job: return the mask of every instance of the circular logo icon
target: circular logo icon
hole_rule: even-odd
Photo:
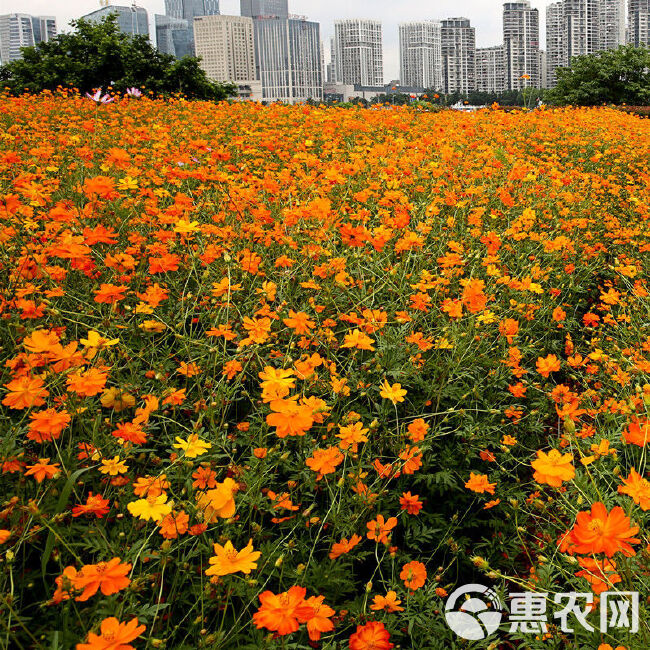
[[[445,615],[447,623],[452,630],[460,637],[467,640],[482,640],[494,633],[499,627],[502,617],[503,606],[497,594],[491,588],[477,584],[470,584],[458,588],[449,595],[445,608]]]

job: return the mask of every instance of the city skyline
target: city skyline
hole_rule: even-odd
[[[426,20],[441,20],[453,17],[464,17],[469,19],[476,30],[476,47],[496,46],[503,43],[502,22],[503,2],[496,2],[486,9],[484,0],[463,0],[456,2],[449,0],[441,0],[432,8],[419,1],[407,0],[400,3],[399,14],[395,14],[395,3],[384,0],[351,3],[335,0],[325,3],[312,1],[289,0],[289,11],[294,14],[307,16],[310,21],[321,23],[321,38],[328,52],[330,37],[334,35],[334,21],[338,19],[372,18],[383,22],[383,39],[384,77],[386,82],[400,77],[399,46],[399,23]],[[10,3],[5,12],[56,16],[58,32],[69,31],[69,21],[99,8],[99,0],[69,0],[65,2],[42,0],[23,0]],[[165,14],[165,0],[139,0],[137,4],[149,11],[150,33],[155,33],[154,14]],[[545,9],[553,0],[531,0],[531,6],[540,10],[540,42],[545,44]],[[240,15],[240,0],[220,0],[220,12],[226,15]],[[131,4],[128,0],[121,2],[115,0],[113,4]]]

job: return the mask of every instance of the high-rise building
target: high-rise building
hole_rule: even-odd
[[[41,42],[47,42],[53,39],[57,36],[56,19],[54,16],[32,16],[32,26],[34,37],[34,44],[37,44]]]
[[[290,103],[300,103],[309,99],[322,100],[323,88],[320,25],[306,20],[275,17],[267,18],[253,18],[255,51],[256,76],[262,83],[263,100],[271,102],[278,101]]]
[[[104,6],[97,10],[81,17],[90,22],[100,23],[106,17],[112,14],[117,14],[117,24],[121,31],[127,34],[149,36],[148,15],[146,9],[134,5],[130,6]]]
[[[471,25],[469,19],[460,17],[446,19],[441,22],[441,33],[443,68],[443,85],[445,93],[451,93],[455,92],[466,93],[472,92],[476,87],[475,69],[476,43],[475,29]]]
[[[599,0],[564,0],[564,14],[565,18],[564,35],[566,43],[567,66],[577,56],[592,54],[599,50]]]
[[[480,92],[493,93],[500,93],[506,90],[506,68],[505,49],[503,45],[476,49],[476,90]]]
[[[558,67],[563,67],[567,65],[567,61],[566,42],[564,34],[565,24],[564,3],[561,1],[550,4],[546,10],[546,54],[547,58],[546,63],[547,85],[551,88],[555,87],[557,83],[556,71]]]
[[[46,42],[57,36],[56,19],[50,16],[34,16],[15,13],[11,14],[0,15],[0,64],[5,64],[22,58],[21,48],[33,46],[41,42]]]
[[[332,36],[330,39],[330,62],[327,66],[327,74],[326,79],[327,83],[333,84],[337,83],[336,72],[336,55],[335,40]]]
[[[281,18],[289,18],[288,7],[288,0],[240,0],[240,12],[242,16],[268,18],[272,17]]]
[[[599,0],[598,15],[598,50],[604,50],[615,49],[624,44],[625,44],[626,26],[625,5],[625,0]]]
[[[212,16],[196,17],[194,21],[194,31],[196,55],[202,58],[200,65],[210,79],[219,82],[233,82],[238,88],[240,98],[262,100],[261,82],[256,79],[253,20],[249,17],[213,15]]]
[[[357,19],[335,20],[336,77],[338,83],[366,86],[383,86],[383,49],[382,26],[381,21]]]
[[[424,21],[404,23],[399,25],[400,75],[401,85],[429,89],[442,90],[443,84],[443,77],[441,37],[441,25],[439,21]]]
[[[541,84],[539,48],[539,13],[537,9],[532,8],[529,0],[519,0],[515,2],[508,2],[503,5],[503,22],[504,48],[506,63],[506,90],[519,90],[526,87],[539,88]]]
[[[627,42],[636,46],[650,45],[650,0],[629,0],[628,7],[628,15]]]
[[[194,56],[192,36],[188,21],[164,15],[155,15],[156,45],[158,50],[164,53],[180,58],[184,56]]]
[[[549,88],[548,75],[547,54],[544,50],[540,50],[540,55],[539,66],[541,78],[540,85],[541,88],[545,89]]]
[[[193,19],[198,16],[219,15],[220,11],[219,0],[165,0],[165,15],[175,18],[189,21],[191,27]]]

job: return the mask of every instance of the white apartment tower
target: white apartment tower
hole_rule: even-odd
[[[441,34],[441,23],[437,21],[424,21],[399,24],[400,72],[401,85],[428,89],[443,90],[443,76]]]
[[[628,7],[628,15],[627,42],[636,46],[650,45],[650,0],[629,0]]]
[[[505,49],[503,45],[484,48],[477,48],[476,53],[476,90],[480,92],[491,93],[500,93],[506,91],[506,68]]]
[[[503,7],[503,22],[504,44],[506,63],[506,90],[518,90],[528,87],[539,88],[541,84],[539,36],[539,13],[537,9],[532,8],[529,0],[520,0],[516,2],[506,2]]]
[[[20,48],[33,46],[41,42],[46,42],[57,36],[56,19],[50,16],[33,16],[25,14],[14,13],[10,14],[0,15],[0,64],[5,64],[22,58]]]
[[[382,86],[384,82],[383,75],[383,50],[382,25],[380,21],[355,19],[335,20],[335,51],[336,79],[338,83],[367,86]]]
[[[626,29],[625,0],[599,0],[598,19],[598,49],[603,50],[616,49],[625,43]]]
[[[547,79],[548,87],[552,88],[557,85],[557,80],[556,71],[558,67],[563,67],[567,65],[567,59],[566,42],[564,34],[565,26],[564,3],[561,1],[550,4],[546,10],[546,44],[547,66]]]
[[[445,93],[452,93],[457,92],[466,94],[475,90],[476,84],[475,71],[476,43],[475,28],[471,27],[470,20],[466,18],[449,18],[442,21],[441,26],[441,32],[443,67],[443,85]]]
[[[210,79],[219,82],[231,82],[238,86],[240,98],[260,100],[262,98],[261,83],[256,79],[253,18],[236,16],[211,15],[194,18],[194,36],[196,55],[202,59],[200,65]]]

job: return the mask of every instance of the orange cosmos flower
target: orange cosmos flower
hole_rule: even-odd
[[[374,540],[378,543],[388,544],[388,533],[399,523],[395,517],[391,517],[385,522],[383,515],[379,514],[375,519],[367,523],[368,532],[366,537],[371,540]]]
[[[40,443],[58,439],[62,431],[67,427],[71,420],[71,416],[65,411],[59,412],[54,409],[49,408],[30,414],[31,423],[26,437],[30,440]]]
[[[179,535],[183,535],[188,531],[189,517],[183,510],[176,513],[173,512],[165,515],[159,524],[160,532],[164,539],[176,539]]]
[[[47,353],[53,350],[60,342],[59,336],[55,331],[42,329],[33,332],[23,340],[23,344],[26,350],[33,354],[40,354]]]
[[[344,450],[350,448],[353,453],[357,453],[359,443],[369,441],[366,435],[370,430],[364,427],[362,422],[357,422],[349,425],[339,426],[339,433],[335,435],[340,438],[339,447]]]
[[[631,545],[639,543],[639,539],[633,537],[639,530],[638,526],[630,526],[630,518],[626,516],[622,508],[616,505],[609,513],[602,502],[597,502],[592,505],[590,512],[583,511],[578,513],[576,523],[566,539],[567,550],[571,553],[588,554],[604,553],[610,558],[617,552],[621,552],[629,558],[636,554]]]
[[[545,483],[553,487],[560,487],[564,481],[568,481],[574,478],[575,474],[575,469],[572,463],[574,458],[571,453],[564,454],[553,448],[548,454],[542,451],[537,452],[538,459],[532,462],[532,466],[535,471],[533,478],[539,483]]]
[[[304,436],[314,423],[313,413],[312,408],[306,405],[297,403],[297,398],[293,398],[289,400],[284,399],[271,401],[270,408],[274,412],[266,416],[266,422],[271,426],[276,426],[276,435],[280,438],[284,438],[288,436]]]
[[[293,586],[288,591],[276,595],[269,591],[262,592],[259,597],[261,605],[257,612],[253,615],[253,620],[258,629],[265,628],[282,636],[295,632],[301,623],[307,622],[314,614],[313,608],[305,601],[306,589],[298,586]]]
[[[223,483],[218,483],[216,488],[203,493],[199,493],[197,499],[197,507],[203,511],[205,523],[213,523],[220,518],[228,519],[234,515],[236,509],[234,495],[238,487],[236,482],[231,478],[226,478]]]
[[[650,510],[650,482],[644,478],[632,468],[628,477],[623,480],[624,485],[618,486],[618,492],[622,494],[626,494],[631,497],[636,504],[640,506],[643,511]]]
[[[407,511],[411,515],[418,515],[424,504],[419,500],[419,495],[412,495],[410,491],[402,494],[399,500],[401,507],[401,509]]]
[[[316,324],[314,321],[310,320],[308,314],[301,312],[296,312],[290,308],[288,318],[283,319],[284,324],[295,331],[299,335],[308,334]]]
[[[427,577],[427,573],[425,565],[422,563],[417,561],[413,561],[404,565],[400,574],[400,578],[404,581],[405,586],[411,590],[414,591],[423,586]]]
[[[68,387],[68,391],[73,392],[81,396],[93,396],[103,391],[107,378],[107,374],[95,368],[92,368],[84,372],[73,373],[68,376],[66,382]]]
[[[429,429],[429,426],[424,419],[418,418],[409,424],[407,428],[409,434],[409,438],[414,442],[418,442],[424,440]]]
[[[487,302],[487,297],[483,292],[485,285],[484,281],[479,279],[472,279],[468,280],[460,280],[464,287],[462,294],[462,303],[467,308],[470,313],[477,313],[485,309]]]
[[[108,513],[110,509],[109,500],[104,498],[100,495],[95,495],[91,492],[88,493],[86,503],[73,507],[72,512],[72,517],[78,517],[87,514],[92,514],[101,519],[104,515]]]
[[[27,465],[26,467],[25,476],[33,476],[39,484],[46,478],[50,479],[56,476],[60,470],[60,465],[57,463],[49,464],[49,458],[43,458],[38,460],[38,462],[33,465]]]
[[[252,539],[250,539],[247,546],[240,551],[237,551],[229,539],[224,545],[216,543],[213,546],[215,555],[209,558],[210,567],[204,573],[209,576],[222,576],[234,573],[241,572],[246,575],[250,574],[252,570],[257,568],[257,559],[261,556],[261,552],[257,551],[253,551]]]
[[[606,559],[598,560],[594,558],[587,557],[585,558],[578,558],[578,562],[583,569],[573,575],[585,578],[591,586],[593,593],[598,594],[610,590],[612,586],[623,581],[620,575],[616,573],[616,565],[614,561]]]
[[[76,650],[134,650],[134,648],[130,643],[144,632],[146,628],[144,625],[138,625],[138,619],[134,618],[127,623],[120,623],[116,617],[108,617],[102,621],[100,628],[100,636],[90,632],[88,636],[88,643],[76,644]]]
[[[11,531],[6,529],[0,529],[0,544],[2,544],[6,543],[11,536]]]
[[[486,493],[493,494],[497,483],[489,483],[487,475],[477,474],[470,472],[470,479],[465,484],[465,488],[466,488],[478,493]]]
[[[389,400],[395,405],[400,402],[405,402],[404,396],[408,393],[406,390],[401,388],[401,384],[397,383],[390,385],[385,378],[380,387],[380,396]]]
[[[334,630],[334,625],[330,618],[336,614],[334,609],[324,603],[324,596],[313,596],[304,601],[313,609],[313,615],[307,622],[307,630],[311,641],[319,641],[322,634]]]
[[[375,347],[373,346],[374,340],[362,332],[358,329],[356,329],[345,335],[344,343],[340,346],[343,348],[354,348],[364,350],[374,351]]]
[[[390,634],[382,622],[376,621],[372,621],[364,625],[358,625],[355,633],[350,636],[349,645],[349,650],[390,650],[395,646],[390,641]]]
[[[313,453],[312,457],[306,459],[306,463],[308,467],[317,473],[317,480],[319,480],[325,475],[335,472],[338,465],[343,461],[344,457],[337,447],[330,447],[325,449],[316,449]]]
[[[9,391],[2,401],[2,404],[12,409],[18,410],[45,405],[45,398],[49,396],[49,392],[44,387],[44,382],[40,377],[22,376],[7,383],[3,386]]]
[[[404,611],[404,608],[400,606],[402,601],[398,599],[396,592],[391,590],[387,592],[386,596],[376,595],[373,600],[373,604],[369,608],[375,611],[385,610],[390,613],[398,611]]]
[[[560,370],[561,366],[560,362],[556,355],[550,354],[545,357],[546,358],[538,357],[536,364],[536,367],[538,371],[543,377],[548,378],[551,372],[555,372]]]
[[[124,294],[128,288],[126,285],[101,284],[100,287],[95,293],[94,301],[97,303],[109,304],[111,305],[116,303],[124,298]]]
[[[362,539],[360,535],[353,534],[349,540],[346,538],[341,539],[341,541],[333,544],[332,548],[329,554],[329,559],[336,559],[342,555],[350,552]]]
[[[628,444],[632,444],[643,447],[650,441],[650,420],[634,417],[622,433],[623,440]]]
[[[293,370],[289,369],[277,369],[270,366],[266,366],[263,371],[259,372],[258,376],[263,380],[260,385],[263,391],[262,398],[264,402],[271,402],[275,400],[280,400],[290,394],[291,389],[295,387],[295,374]]]
[[[127,576],[133,566],[128,563],[122,563],[120,558],[116,557],[108,562],[101,562],[97,564],[84,565],[74,579],[73,582],[75,588],[84,592],[74,599],[81,602],[86,601],[100,589],[103,595],[110,595],[118,592],[127,587],[131,581]]]

